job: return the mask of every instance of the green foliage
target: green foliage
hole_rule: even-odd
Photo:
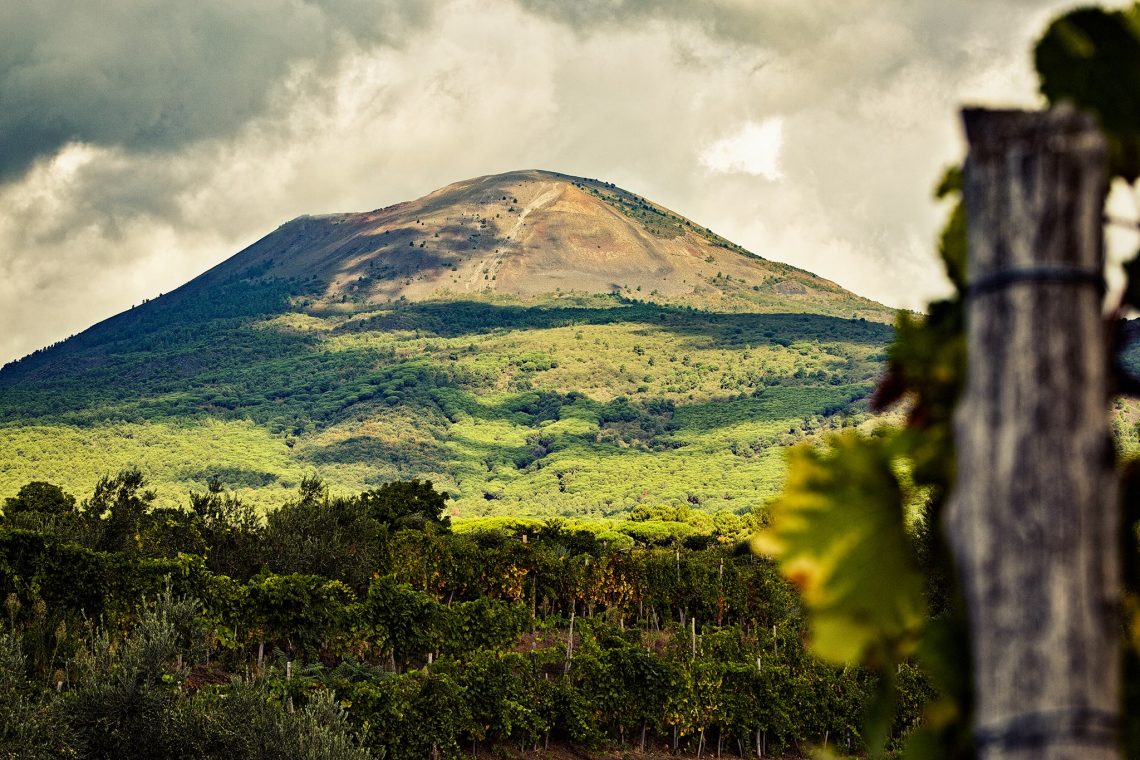
[[[63,515],[74,511],[76,504],[75,498],[56,485],[43,482],[31,482],[22,487],[15,497],[6,498],[4,504],[4,514],[6,518],[11,519],[21,513],[33,512],[45,515]]]
[[[523,606],[485,597],[480,597],[472,601],[459,603],[453,606],[444,607],[443,617],[445,628],[441,642],[441,652],[456,656],[480,650],[498,650],[507,648],[517,641],[527,621],[527,613]]]
[[[1130,183],[1140,177],[1140,4],[1111,10],[1093,7],[1079,8],[1061,16],[1053,21],[1035,47],[1034,54],[1042,94],[1052,103],[1068,102],[1096,114],[1109,139],[1112,171]]]
[[[904,524],[903,494],[892,467],[893,454],[889,440],[850,433],[834,437],[825,451],[805,446],[793,450],[785,494],[771,506],[770,527],[756,537],[754,545],[762,552],[778,557],[782,571],[799,590],[810,611],[813,650],[829,661],[841,663],[862,661],[889,671],[911,653],[927,618],[923,594],[923,583]]]
[[[290,651],[313,657],[334,642],[334,633],[350,628],[353,613],[350,607],[353,597],[351,590],[344,583],[314,575],[291,574],[287,575],[266,575],[252,579],[245,589],[244,622],[256,629],[262,638],[272,636]]]
[[[966,757],[971,754],[968,727],[972,700],[963,610],[950,579],[953,575],[939,535],[941,517],[954,472],[951,416],[964,378],[965,344],[962,299],[956,296],[930,305],[925,319],[900,313],[888,371],[875,393],[874,404],[881,408],[907,397],[909,406],[905,430],[879,430],[872,438],[852,433],[834,437],[826,450],[793,449],[785,492],[773,506],[770,529],[758,537],[757,546],[776,555],[785,574],[802,590],[808,608],[814,648],[826,657],[860,662],[881,676],[866,696],[865,741],[874,754],[885,750],[900,730],[911,728],[907,749],[914,757]],[[966,218],[961,200],[956,201],[939,242],[939,251],[952,281],[959,288],[965,287]],[[914,660],[920,663],[934,687],[903,683],[900,677]],[[938,198],[960,193],[961,175],[952,169],[938,186]]]
[[[268,514],[264,536],[268,550],[263,555],[265,563],[275,572],[313,574],[342,580],[355,588],[366,588],[374,567],[378,565],[382,542],[387,534],[387,526],[371,515],[367,506],[352,498],[330,498],[322,483],[315,479],[304,479],[297,499]]]
[[[4,520],[11,528],[27,530],[51,535],[61,539],[76,542],[88,533],[89,522],[77,508],[75,497],[53,484],[41,482],[33,482],[22,487],[16,497],[5,498]]]
[[[270,531],[220,485],[194,495],[184,519],[191,530],[170,532],[169,558],[153,558],[129,544],[110,552],[68,542],[56,534],[20,530],[0,520],[0,586],[13,639],[0,639],[0,666],[27,679],[0,680],[0,696],[23,721],[0,734],[64,757],[267,757],[283,750],[296,757],[454,756],[476,745],[525,748],[560,740],[596,747],[676,740],[692,749],[713,735],[751,747],[757,735],[773,750],[827,735],[860,747],[855,725],[864,700],[863,671],[837,671],[812,661],[803,648],[799,601],[770,563],[758,561],[741,547],[720,545],[708,534],[693,547],[620,544],[561,520],[500,522],[485,530],[448,531],[437,519],[443,496],[421,481],[345,498],[331,496],[321,480],[306,477],[289,508],[318,515],[304,525],[330,548],[347,547],[339,518],[383,526],[353,567],[367,568],[372,580],[356,589],[333,576],[264,570],[249,576],[220,575],[219,568],[268,566],[278,550]],[[130,476],[100,489],[111,503],[145,491],[145,482]],[[152,507],[133,520],[144,537],[170,519],[169,509]],[[673,518],[713,520],[686,505],[659,514]],[[104,535],[98,524],[82,537],[90,546]],[[646,513],[630,525],[652,527],[657,515]],[[690,642],[692,619],[699,620],[695,653]],[[743,689],[760,688],[760,700],[746,700]],[[718,696],[729,682],[737,692],[732,700]],[[343,573],[340,561],[325,565],[329,573]],[[423,518],[399,527],[408,514]]]
[[[84,502],[83,507],[86,516],[91,520],[97,520],[97,537],[94,542],[94,548],[106,551],[121,551],[134,552],[141,551],[141,525],[155,496],[153,491],[143,490],[144,477],[138,469],[123,470],[116,477],[105,477],[100,480],[91,499]]]
[[[450,528],[450,519],[444,512],[449,494],[435,491],[431,481],[414,480],[388,483],[359,495],[357,507],[370,517],[394,529],[405,528],[423,528],[430,526],[445,530]]]
[[[361,622],[376,636],[383,640],[385,649],[397,662],[422,662],[442,644],[445,631],[445,614],[440,604],[426,594],[414,590],[409,584],[397,582],[393,576],[385,576],[372,581],[359,613]]]
[[[25,760],[44,760],[77,756],[71,746],[73,739],[57,703],[49,699],[26,675],[27,663],[19,637],[11,631],[4,631],[0,636],[0,757]]]
[[[204,544],[208,548],[206,563],[211,570],[225,576],[250,577],[259,569],[260,558],[259,545],[263,537],[263,526],[255,511],[233,494],[225,491],[220,481],[210,480],[206,493],[191,492],[189,496],[189,506]]]
[[[104,471],[142,464],[160,505],[175,506],[186,491],[202,491],[214,479],[261,512],[282,502],[304,477],[315,474],[342,488],[333,497],[357,494],[390,480],[429,479],[451,495],[450,515],[618,516],[655,495],[674,505],[697,493],[705,510],[743,511],[744,499],[775,495],[784,470],[778,449],[828,427],[856,424],[866,418],[866,394],[880,369],[891,330],[857,304],[803,303],[830,315],[782,312],[773,304],[755,304],[755,311],[720,312],[601,296],[523,300],[498,299],[395,304],[344,312],[303,308],[299,300],[242,317],[209,318],[196,311],[173,310],[159,302],[0,372],[0,449],[14,453],[0,477],[0,492],[9,493],[30,480],[51,481],[75,493],[91,491]],[[192,327],[163,319],[194,318]],[[37,383],[24,382],[34,369]]]

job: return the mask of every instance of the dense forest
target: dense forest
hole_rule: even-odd
[[[454,531],[445,513],[447,496],[423,481],[392,482],[351,497],[331,497],[322,481],[306,478],[292,500],[263,517],[218,485],[189,496],[188,509],[156,507],[140,472],[128,470],[104,479],[82,503],[55,485],[33,481],[5,500],[0,532],[0,593],[4,598],[0,664],[0,757],[422,758],[520,751],[556,744],[776,757],[815,744],[856,751],[873,678],[866,670],[823,665],[806,652],[800,601],[772,563],[754,556],[747,543],[716,532],[616,544],[555,519],[512,526],[501,520]],[[916,670],[907,665],[899,671],[903,706],[891,732],[897,740],[916,719],[928,689]]]
[[[559,294],[532,299],[453,300],[323,312],[300,306],[309,296],[280,283],[238,282],[210,294],[208,319],[202,301],[171,294],[126,313],[66,343],[7,366],[0,374],[0,447],[15,454],[0,471],[0,488],[7,492],[33,480],[49,480],[77,493],[89,492],[104,472],[143,465],[161,502],[172,503],[216,476],[254,505],[268,509],[284,501],[304,477],[316,470],[342,496],[388,481],[428,477],[449,491],[454,515],[620,518],[644,502],[683,505],[695,498],[705,510],[739,512],[746,501],[774,496],[781,486],[786,446],[833,427],[857,424],[868,419],[866,399],[883,367],[892,328],[880,322],[807,313],[725,313],[616,297]]]

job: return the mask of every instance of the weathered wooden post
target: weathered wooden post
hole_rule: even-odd
[[[1117,498],[1108,420],[1107,367],[1101,317],[1103,253],[1102,217],[1107,185],[1106,144],[1091,118],[1066,108],[1043,112],[967,110],[963,113],[969,148],[963,187],[968,219],[969,279],[966,313],[969,365],[965,393],[956,411],[957,483],[945,524],[969,609],[976,700],[975,737],[980,759],[1013,758],[1118,758],[1120,696],[1118,607],[1119,573]]]
[[[572,663],[574,651],[574,625],[576,610],[576,603],[572,601],[572,609],[570,618],[567,642],[567,651],[564,669],[564,673],[569,673]]]
[[[292,660],[286,660],[286,681],[291,683],[292,677]],[[289,713],[294,713],[294,702],[291,693],[287,698],[287,708]]]

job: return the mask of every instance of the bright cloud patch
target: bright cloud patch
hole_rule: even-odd
[[[700,160],[702,165],[713,171],[723,173],[743,173],[762,176],[774,181],[783,177],[780,165],[780,155],[783,142],[783,118],[775,117],[759,122],[748,121],[737,131],[713,143],[701,155]]]

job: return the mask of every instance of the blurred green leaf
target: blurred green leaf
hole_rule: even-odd
[[[1048,28],[1035,47],[1035,63],[1040,79],[1040,91],[1052,105],[1066,101],[1096,114],[1109,139],[1110,156],[1113,172],[1133,183],[1140,174],[1140,5],[1135,4],[1128,8],[1110,11],[1099,8],[1080,8],[1056,19]]]
[[[967,267],[967,249],[965,204],[960,201],[963,185],[963,174],[961,166],[953,165],[948,168],[936,187],[934,195],[937,200],[953,199],[954,203],[949,217],[939,236],[938,251],[946,269],[946,273],[957,290],[964,290],[966,285]]]
[[[1124,270],[1126,277],[1126,287],[1122,299],[1122,305],[1131,306],[1135,308],[1140,308],[1140,251],[1124,264]]]
[[[809,612],[813,650],[824,659],[841,663],[860,660],[880,670],[900,661],[912,651],[926,620],[923,584],[904,525],[903,493],[891,466],[893,456],[890,439],[869,438],[851,430],[833,437],[825,450],[804,445],[791,450],[786,490],[772,506],[769,529],[754,538],[755,548],[776,558],[784,574],[799,588]]]

